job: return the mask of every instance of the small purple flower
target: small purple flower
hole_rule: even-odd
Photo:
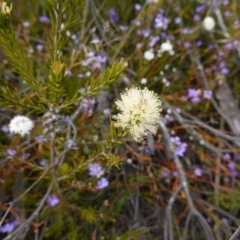
[[[225,153],[223,156],[224,159],[226,160],[230,160],[231,159],[231,155],[229,153]]]
[[[16,226],[16,223],[14,222],[10,223],[7,223],[1,226],[0,227],[0,232],[3,233],[9,233],[13,231]]]
[[[93,113],[93,107],[95,103],[95,99],[87,98],[83,98],[81,104],[80,104],[82,109],[84,109],[82,110],[90,115]]]
[[[43,45],[41,44],[37,44],[36,47],[37,50],[41,52],[43,49]]]
[[[163,178],[167,178],[169,175],[169,173],[165,171],[164,172],[163,170],[162,175]]]
[[[197,41],[196,42],[196,46],[198,47],[202,46],[202,42],[203,41],[199,40]]]
[[[195,89],[190,88],[189,90],[188,88],[188,97],[191,98],[191,102],[196,103],[200,102],[200,98],[199,95],[200,91]]]
[[[223,75],[227,75],[229,73],[229,69],[225,67],[221,69],[221,74]]]
[[[199,13],[205,10],[206,6],[207,5],[199,5],[201,6],[197,6],[195,9],[195,12],[198,13]]]
[[[231,170],[235,170],[236,166],[235,167],[235,163],[231,162],[230,161],[227,165],[227,167]]]
[[[23,161],[27,160],[31,155],[30,153],[23,153],[20,159]]]
[[[225,44],[225,48],[230,51],[233,49],[233,43],[229,42]]]
[[[50,23],[50,21],[49,17],[45,16],[40,16],[39,19],[40,22],[45,23]]]
[[[146,38],[151,34],[151,29],[147,28],[145,29],[139,29],[137,32],[137,34]]]
[[[154,26],[156,28],[161,28],[165,30],[168,28],[169,21],[170,20],[163,15],[163,11],[161,8],[156,16]]]
[[[101,164],[96,163],[94,164],[90,164],[88,170],[89,168],[89,175],[92,176],[97,176],[95,177],[100,178],[104,173],[101,166],[99,165]]]
[[[108,108],[104,108],[106,109],[103,109],[103,114],[106,116],[110,116],[111,112],[112,111]]]
[[[187,148],[187,143],[183,142],[182,143],[180,139],[177,135],[176,137],[172,137],[170,138],[171,142],[175,145],[174,155],[177,156],[183,157],[184,154]]]
[[[9,131],[9,129],[8,125],[4,124],[3,126],[2,124],[1,130],[6,133],[10,132]]]
[[[76,147],[76,143],[71,139],[67,140],[67,148],[69,149],[73,147]]]
[[[128,30],[129,27],[124,25],[120,25],[119,28],[121,31],[124,31]]]
[[[12,149],[7,149],[7,151],[6,151],[8,155],[7,159],[8,158],[9,159],[14,158],[12,157],[16,154],[16,150]]]
[[[199,14],[195,14],[193,19],[195,22],[199,22],[201,19],[200,15]]]
[[[47,202],[49,206],[54,207],[55,207],[60,201],[55,194],[51,194],[53,195],[49,195],[47,199]]]
[[[109,184],[108,180],[106,178],[102,177],[97,183],[97,187],[98,189],[102,189],[108,186]]]
[[[47,168],[45,167],[48,167],[48,165],[45,159],[43,159],[39,162],[40,166]]]
[[[134,5],[135,10],[140,11],[141,9],[141,4],[137,3],[136,2],[135,7]]]
[[[222,219],[222,223],[227,226],[229,225],[229,223],[228,219],[223,217]]]
[[[187,49],[191,48],[191,46],[192,46],[190,42],[186,41],[188,42],[184,42],[184,46],[186,50]]]
[[[119,18],[114,8],[111,8],[108,10],[109,18],[110,23],[114,23],[113,24],[118,22]]]
[[[37,143],[40,143],[47,142],[47,139],[42,135],[38,135],[35,139]]]
[[[201,177],[202,175],[202,170],[201,169],[197,167],[196,169],[195,167],[194,173],[196,176]]]
[[[174,21],[176,24],[180,24],[182,21],[183,20],[179,17],[176,17],[174,20]]]
[[[160,40],[160,37],[158,36],[151,36],[150,39],[149,45],[147,46],[152,47]]]
[[[203,94],[203,98],[206,99],[211,99],[212,95],[212,91],[210,90],[204,90]]]

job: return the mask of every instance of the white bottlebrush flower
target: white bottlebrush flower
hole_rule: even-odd
[[[20,134],[22,136],[26,135],[24,134],[29,134],[29,133],[34,126],[34,124],[32,120],[27,117],[23,116],[15,116],[11,121],[9,125],[9,130],[11,133]]]
[[[152,50],[147,50],[149,51],[145,51],[144,54],[144,58],[149,61],[153,60],[155,56]]]
[[[203,28],[207,31],[212,31],[214,29],[215,25],[215,21],[213,17],[209,16],[208,16],[206,17],[205,17],[202,23]]]
[[[159,119],[159,115],[162,109],[162,103],[158,96],[154,92],[149,90],[146,88],[142,90],[136,87],[128,89],[123,93],[121,95],[121,100],[116,100],[117,108],[122,112],[112,117],[116,120],[114,127],[120,127],[124,130],[128,132],[133,138],[135,140],[139,142],[150,132],[154,134],[157,132],[158,125]]]

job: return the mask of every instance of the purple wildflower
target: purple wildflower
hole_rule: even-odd
[[[93,107],[95,103],[95,100],[90,98],[83,98],[81,104],[80,103],[82,110],[83,108],[84,112],[88,113],[90,116],[93,112]]]
[[[1,130],[6,133],[10,132],[9,131],[9,129],[8,125],[4,124],[3,126],[2,124]]]
[[[49,195],[47,199],[47,202],[49,206],[54,207],[55,207],[60,201],[55,194],[51,194],[53,195]]]
[[[177,135],[176,137],[172,137],[170,138],[171,142],[175,145],[174,155],[177,156],[183,157],[184,154],[187,148],[187,143],[183,142],[182,143],[180,139]]]
[[[111,23],[113,23],[114,24],[118,22],[119,18],[114,8],[110,8],[108,11],[110,24]]]
[[[47,139],[42,135],[38,135],[35,139],[37,143],[40,143],[47,142]]]
[[[45,23],[50,23],[50,21],[49,17],[45,16],[40,16],[39,19],[40,22]]]
[[[109,184],[108,180],[106,178],[102,177],[97,183],[97,187],[98,189],[102,189],[108,186]]]
[[[165,30],[168,28],[169,21],[170,20],[163,15],[163,10],[160,10],[156,16],[154,24],[155,29],[156,28],[161,28]]]
[[[16,150],[12,149],[7,149],[7,151],[6,151],[8,155],[7,159],[8,158],[9,159],[14,158],[12,157],[16,154]]]
[[[73,147],[76,147],[76,141],[75,143],[72,139],[68,139],[70,140],[67,140],[67,148],[69,149]]]
[[[137,34],[146,38],[151,34],[151,29],[147,28],[145,29],[141,29],[137,30]]]
[[[195,14],[193,18],[193,19],[195,22],[199,22],[201,19],[200,15],[199,14]]]
[[[158,36],[151,36],[150,39],[149,45],[147,46],[152,47],[160,40],[160,37]]]
[[[7,223],[1,226],[0,227],[0,233],[9,233],[13,231],[15,227],[19,224],[18,221],[15,221],[11,223]]]
[[[195,12],[198,13],[199,13],[205,10],[206,6],[207,5],[199,5],[201,6],[197,6],[195,9]]]
[[[202,175],[202,170],[201,169],[197,167],[196,169],[195,167],[194,173],[196,176],[201,177]]]
[[[204,90],[203,94],[203,98],[206,99],[211,99],[212,95],[212,91],[210,90]]]
[[[99,165],[101,164],[96,163],[94,164],[90,164],[89,167],[89,175],[92,176],[97,176],[95,177],[100,178],[104,173],[101,166]]]
[[[223,217],[222,219],[222,223],[227,226],[229,225],[229,223],[228,219]]]
[[[27,160],[31,155],[30,153],[23,153],[20,159],[23,161]]]
[[[200,91],[195,89],[190,88],[189,90],[188,88],[188,97],[191,98],[191,102],[196,103],[200,102],[200,100],[199,95]]]
[[[48,167],[48,165],[45,159],[43,159],[39,162],[40,166],[47,168],[45,167]]]
[[[230,160],[231,159],[231,155],[229,153],[225,153],[223,156],[224,159],[226,160]]]
[[[141,4],[137,3],[136,2],[135,7],[134,5],[135,10],[140,11],[141,9]]]

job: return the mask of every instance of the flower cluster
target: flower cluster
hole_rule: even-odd
[[[9,125],[9,130],[11,133],[20,134],[22,136],[26,135],[24,134],[29,134],[32,129],[34,126],[34,124],[32,120],[27,117],[23,116],[15,116],[11,121]]]
[[[142,90],[138,88],[134,87],[129,89],[128,89],[123,93],[121,95],[121,100],[116,100],[117,108],[122,112],[117,115],[113,116],[116,121],[114,125],[116,127],[120,127],[128,132],[132,137],[135,141],[140,141],[150,132],[154,134],[157,132],[159,119],[159,115],[162,110],[162,103],[159,98],[154,92],[149,90],[146,88]]]
[[[174,155],[177,156],[183,157],[185,152],[187,148],[187,143],[183,142],[181,142],[180,138],[177,136],[173,137],[170,138],[171,141],[174,145],[175,146]]]
[[[108,186],[109,184],[108,180],[104,177],[100,177],[104,174],[104,171],[103,171],[101,166],[97,163],[93,163],[95,164],[90,164],[88,170],[89,168],[89,175],[92,176],[97,176],[95,177],[100,178],[97,183],[97,187],[98,189],[102,189]]]

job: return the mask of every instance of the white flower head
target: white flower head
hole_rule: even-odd
[[[34,126],[34,124],[32,120],[27,117],[23,116],[15,116],[10,122],[9,126],[9,130],[11,133],[20,134],[22,136],[26,135],[24,134],[29,134],[31,130]]]
[[[215,25],[215,21],[213,17],[209,16],[208,16],[206,17],[205,17],[202,23],[203,28],[207,31],[212,31],[214,29]]]
[[[155,56],[152,49],[149,50],[144,52],[144,58],[149,61],[153,60]]]
[[[158,56],[161,56],[162,51],[163,52],[167,52],[171,55],[174,55],[175,53],[173,49],[173,46],[170,41],[165,41],[167,42],[162,43],[159,50],[158,51]]]
[[[116,100],[117,108],[122,112],[112,117],[117,121],[114,124],[115,127],[120,127],[125,130],[131,135],[133,139],[139,142],[150,132],[154,134],[157,132],[158,125],[159,119],[159,115],[162,110],[162,103],[158,96],[154,92],[149,90],[145,88],[142,90],[136,87],[128,89],[123,93],[121,95],[121,100]]]

